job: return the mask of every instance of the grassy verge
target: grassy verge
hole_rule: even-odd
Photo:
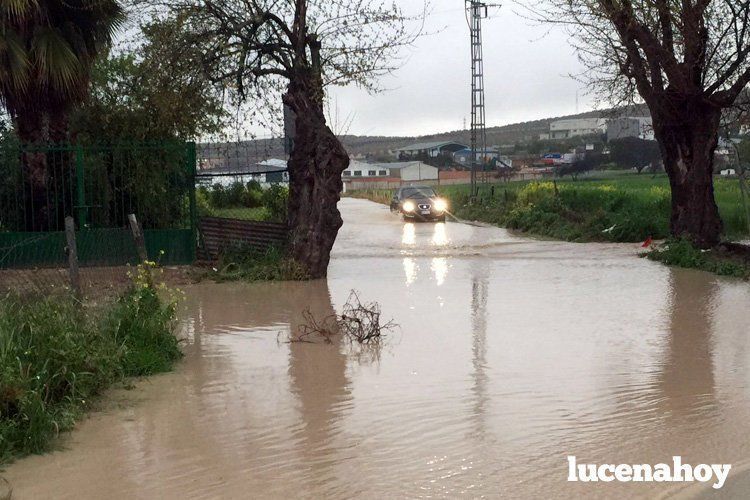
[[[75,421],[88,406],[92,398],[114,383],[127,377],[148,375],[169,370],[181,354],[173,332],[175,312],[174,302],[164,302],[155,289],[143,283],[138,283],[114,303],[84,306],[68,296],[34,297],[5,297],[0,300],[0,461],[4,463],[16,457],[48,450],[57,435],[73,426]]]
[[[677,240],[670,240],[643,255],[649,259],[673,266],[703,270],[724,276],[729,276],[747,279],[750,278],[750,259],[720,248],[716,250],[701,250],[696,248],[688,241],[681,239]]]
[[[309,275],[304,267],[287,254],[284,248],[273,246],[263,249],[241,246],[225,249],[220,256],[218,264],[213,269],[205,269],[196,279],[211,279],[217,281],[300,281],[309,279]]]

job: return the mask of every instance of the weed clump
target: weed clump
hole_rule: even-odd
[[[0,462],[6,462],[15,457],[46,451],[57,434],[72,427],[76,419],[89,404],[91,399],[112,384],[126,377],[148,375],[169,370],[181,354],[174,333],[175,302],[161,299],[156,289],[138,278],[132,288],[114,303],[95,305],[82,304],[69,296],[37,297],[20,297],[8,296],[0,299]]]
[[[750,278],[750,262],[739,257],[714,250],[702,250],[695,247],[686,239],[672,239],[644,254],[646,258],[672,266],[703,270],[723,276],[728,276],[746,279]]]
[[[218,281],[234,281],[238,280],[251,281],[302,281],[310,279],[309,273],[305,267],[290,256],[284,248],[277,246],[271,246],[265,249],[238,245],[226,249],[220,254],[218,265],[205,276]]]

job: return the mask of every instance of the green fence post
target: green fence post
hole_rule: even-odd
[[[83,149],[80,145],[76,145],[76,171],[77,193],[77,205],[78,225],[79,229],[84,229],[87,225],[87,218],[85,196],[85,184]]]
[[[191,248],[190,250],[191,262],[196,261],[197,237],[197,214],[196,191],[197,155],[195,142],[186,142],[187,154],[187,160],[186,167],[188,175],[189,202],[191,237]]]

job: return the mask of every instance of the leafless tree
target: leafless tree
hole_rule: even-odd
[[[556,0],[531,8],[536,18],[546,23],[563,24],[569,28],[572,40],[586,69],[584,77],[612,103],[633,102],[640,96],[651,112],[655,133],[672,190],[671,232],[675,236],[686,237],[702,248],[712,247],[720,241],[722,226],[713,192],[713,162],[723,115],[728,109],[739,105],[750,78],[750,0]]]
[[[377,78],[393,71],[401,63],[400,50],[421,33],[422,12],[415,16],[407,16],[395,5],[383,0],[138,0],[157,8],[157,13],[185,19],[184,43],[198,48],[203,55],[200,62],[210,78],[239,100],[272,100],[276,92],[283,95],[283,103],[292,112],[294,133],[289,163],[290,190],[288,220],[292,230],[291,251],[293,257],[308,268],[312,277],[325,276],[332,246],[342,222],[337,206],[342,188],[341,174],[349,165],[348,153],[326,123],[324,110],[325,88],[331,85],[357,85],[372,91],[378,90]]]

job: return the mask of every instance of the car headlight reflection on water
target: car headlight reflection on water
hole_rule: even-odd
[[[416,207],[413,201],[405,201],[403,204],[403,210],[407,212],[412,212],[414,211]]]
[[[447,202],[443,199],[438,198],[434,200],[434,206],[435,210],[440,211],[446,211],[448,207]]]

